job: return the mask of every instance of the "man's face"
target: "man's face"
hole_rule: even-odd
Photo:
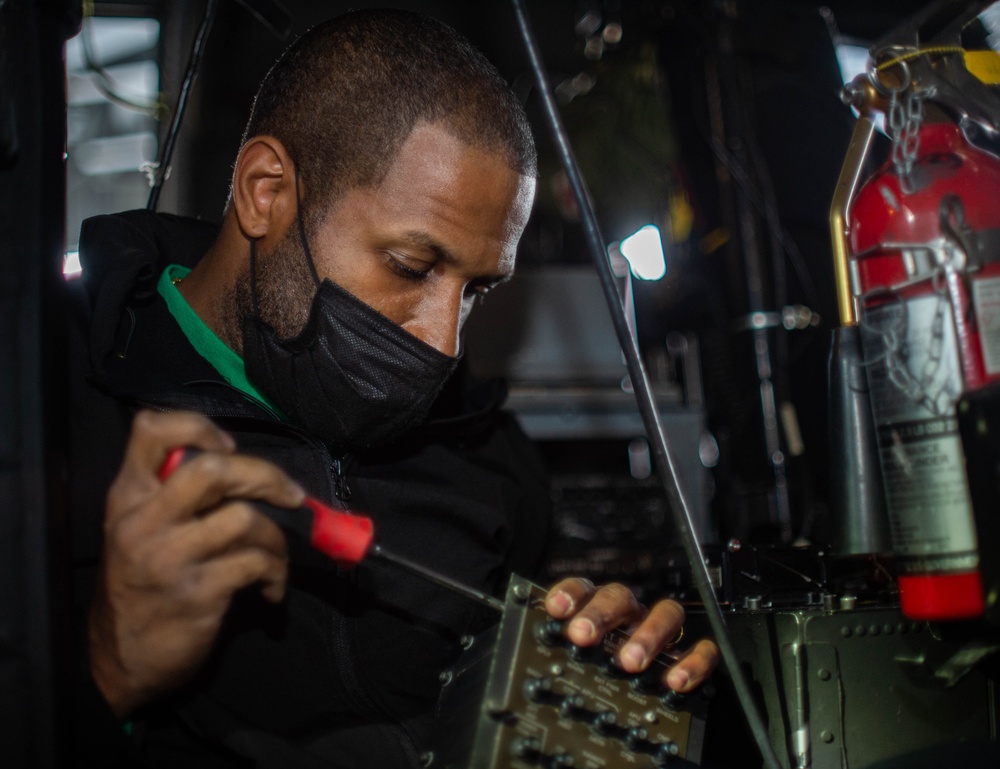
[[[500,157],[463,143],[439,124],[422,123],[415,127],[379,186],[347,191],[332,207],[309,243],[319,277],[330,279],[426,343],[453,357],[460,352],[460,330],[476,298],[512,275],[517,244],[529,216],[534,192],[534,180],[512,171]]]

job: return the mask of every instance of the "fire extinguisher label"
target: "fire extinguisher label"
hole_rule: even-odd
[[[977,324],[979,331],[985,371],[988,375],[1000,374],[1000,277],[992,277],[973,280],[973,299]]]
[[[932,292],[922,296],[885,302],[862,311],[862,334],[888,510],[895,548],[903,571],[947,571],[972,569],[977,564],[975,531],[955,408],[962,384],[951,306],[946,296]]]

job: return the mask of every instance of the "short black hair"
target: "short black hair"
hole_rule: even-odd
[[[379,184],[418,121],[442,122],[462,141],[501,156],[518,174],[535,176],[537,160],[534,143],[524,109],[502,76],[480,51],[454,29],[434,19],[401,10],[378,9],[349,12],[317,25],[292,44],[272,67],[258,90],[243,141],[265,134],[277,137],[291,154],[306,189],[305,218],[306,226],[318,224],[317,216],[345,191]]]

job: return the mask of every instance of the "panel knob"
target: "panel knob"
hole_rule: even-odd
[[[595,714],[591,722],[591,727],[597,732],[601,734],[607,734],[613,731],[617,724],[617,716],[613,711],[607,710]]]
[[[673,690],[669,690],[660,697],[661,702],[667,709],[674,710],[682,704],[685,698],[684,695]]]
[[[667,740],[656,747],[653,753],[653,758],[654,762],[657,767],[666,767],[670,765],[673,759],[679,755],[680,751],[679,745],[675,742],[671,740]]]
[[[557,619],[551,618],[544,620],[540,620],[536,622],[533,629],[533,633],[536,640],[546,646],[550,647],[562,644],[565,640],[563,633],[563,623]]]
[[[536,737],[519,736],[511,742],[511,752],[515,758],[531,763],[537,763],[541,757],[541,741]]]
[[[524,696],[530,701],[535,702],[543,702],[549,699],[552,694],[553,685],[551,679],[543,677],[537,678],[530,678],[525,681],[523,687]]]

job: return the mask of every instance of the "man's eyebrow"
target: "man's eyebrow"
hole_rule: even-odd
[[[404,239],[415,246],[429,250],[439,259],[447,263],[456,264],[459,260],[454,254],[426,232],[422,231],[411,230],[403,234]],[[492,288],[507,282],[513,277],[511,270],[510,272],[486,276],[482,276],[477,282]]]
[[[411,244],[428,250],[435,254],[439,259],[452,263],[457,261],[456,257],[446,248],[427,233],[422,231],[415,231],[411,230],[404,233],[404,238]]]

